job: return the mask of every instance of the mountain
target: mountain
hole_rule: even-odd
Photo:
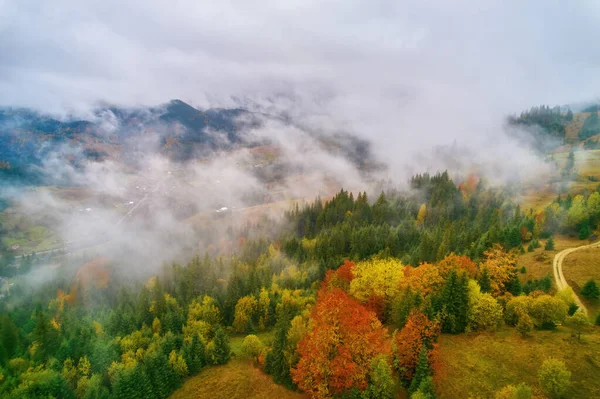
[[[59,184],[46,181],[42,169],[46,161],[53,156],[66,159],[76,168],[88,160],[100,161],[109,160],[135,165],[137,159],[151,152],[159,153],[176,162],[183,162],[210,157],[216,151],[228,151],[240,148],[251,148],[271,143],[266,138],[258,139],[249,132],[269,120],[294,127],[310,136],[326,151],[347,159],[358,168],[365,171],[380,166],[372,159],[369,142],[344,132],[330,134],[312,130],[285,117],[255,113],[241,108],[200,110],[180,100],[173,100],[160,106],[137,108],[107,107],[95,109],[88,118],[70,118],[62,120],[32,110],[20,108],[0,108],[0,183],[37,184]],[[283,157],[278,163],[270,165],[276,174],[294,167]]]
[[[61,120],[28,109],[0,108],[0,179],[5,180],[36,183],[41,176],[36,172],[53,152],[64,155],[76,166],[82,161],[88,159],[98,160],[111,159],[125,162],[132,161],[140,152],[157,151],[176,161],[184,161],[194,157],[200,157],[216,150],[226,150],[239,145],[249,146],[257,145],[243,134],[249,129],[260,126],[260,119],[254,114],[244,109],[210,109],[206,111],[199,110],[180,100],[174,100],[162,106],[147,108],[122,108],[112,107],[95,110],[91,118]]]

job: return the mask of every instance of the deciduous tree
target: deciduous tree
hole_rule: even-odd
[[[538,373],[538,379],[541,387],[545,394],[552,398],[559,398],[564,397],[570,384],[571,373],[567,368],[564,362],[557,359],[551,358],[544,361]]]
[[[413,377],[418,363],[419,354],[423,347],[431,348],[438,336],[440,331],[438,323],[431,321],[422,312],[414,311],[408,319],[406,324],[394,339],[395,345],[394,353],[395,363],[401,378],[406,381],[410,381]]]
[[[323,398],[342,393],[353,388],[363,390],[367,388],[371,363],[378,355],[389,353],[390,349],[386,332],[375,315],[339,288],[321,290],[311,314],[311,329],[297,346],[300,359],[296,367],[292,369],[292,377],[299,387],[310,394],[314,398]]]

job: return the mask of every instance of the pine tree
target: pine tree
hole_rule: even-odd
[[[428,359],[428,350],[426,346],[427,345],[423,345],[419,353],[419,358],[415,372],[415,374],[410,384],[409,388],[409,392],[412,393],[418,390],[420,385],[425,379],[431,375],[431,371]]]
[[[191,375],[195,374],[200,371],[206,362],[205,351],[205,346],[202,340],[195,334],[192,339],[191,343],[184,345],[184,354],[186,362],[188,366],[189,372]]]
[[[460,333],[465,331],[467,324],[468,300],[468,278],[464,272],[459,276],[455,269],[451,269],[442,293],[438,301],[438,311],[442,311],[445,316],[442,323],[442,331],[449,333]]]
[[[487,267],[484,267],[481,276],[479,280],[479,283],[481,290],[482,293],[487,293],[491,291],[491,283]]]
[[[514,274],[510,280],[505,285],[508,292],[510,292],[513,296],[517,296],[521,294],[522,292],[522,286],[519,278],[517,274]]]
[[[598,300],[600,297],[600,289],[594,280],[590,280],[585,283],[585,284],[581,290],[581,295],[588,299],[593,300]]]
[[[217,365],[226,363],[230,360],[231,356],[231,351],[230,347],[229,338],[221,326],[218,326],[215,331],[214,342],[213,362]]]
[[[287,344],[287,333],[289,325],[286,320],[282,320],[279,324],[275,332],[275,337],[272,349],[268,352],[265,367],[266,372],[272,375],[275,382],[291,388],[295,387],[290,374],[290,366],[286,360],[284,351]]]
[[[553,237],[551,236],[547,241],[545,246],[545,250],[554,250],[555,247]]]
[[[527,250],[527,252],[534,252],[535,248],[533,239],[529,244]]]
[[[582,223],[579,229],[579,233],[578,238],[581,240],[587,239],[590,235],[591,234],[590,230],[590,226],[588,221],[586,221]]]

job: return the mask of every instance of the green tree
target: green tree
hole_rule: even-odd
[[[427,345],[423,345],[419,353],[419,358],[413,379],[412,380],[409,387],[409,392],[414,392],[418,390],[421,384],[425,379],[431,375],[431,369],[429,364],[428,355],[428,350],[426,346]]]
[[[44,311],[38,310],[35,317],[35,326],[32,333],[33,341],[38,346],[34,355],[36,359],[43,361],[47,360],[47,357],[52,355],[59,346],[60,338],[58,330],[51,325],[50,321]]]
[[[422,380],[419,386],[418,390],[411,395],[411,399],[436,399],[436,393],[435,388],[432,377],[429,376]]]
[[[482,271],[481,276],[479,280],[479,284],[480,286],[481,292],[485,293],[489,293],[491,290],[491,286],[490,279],[487,267],[484,267]]]
[[[184,345],[183,349],[185,361],[188,366],[189,372],[192,375],[197,373],[206,363],[206,351],[204,343],[198,336],[196,333],[192,338],[190,343]]]
[[[18,348],[19,344],[19,334],[18,330],[16,326],[12,320],[8,315],[0,315],[0,365],[3,364],[14,356]]]
[[[502,324],[503,316],[502,306],[489,294],[481,294],[476,300],[469,312],[470,326],[473,330],[483,330],[494,331]]]
[[[285,355],[285,351],[287,346],[287,335],[290,325],[286,318],[284,318],[279,320],[275,330],[275,336],[272,349],[267,354],[265,362],[265,371],[273,376],[273,380],[277,383],[284,385],[291,388],[295,387],[291,377],[290,370],[291,365],[288,362]]]
[[[586,282],[581,290],[581,295],[590,300],[598,300],[600,297],[600,289],[597,284],[594,280],[590,280]]]
[[[525,313],[521,313],[521,314],[518,319],[518,322],[516,326],[517,331],[521,334],[522,337],[528,337],[530,333],[533,329],[533,323],[530,316],[529,315]]]
[[[243,354],[256,361],[258,361],[258,358],[263,349],[264,345],[256,335],[247,335],[244,339],[242,343],[241,350]]]
[[[394,380],[391,366],[384,356],[377,356],[373,361],[371,365],[370,380],[370,384],[362,396],[365,399],[390,399],[394,398],[395,390],[395,382]]]
[[[545,245],[545,250],[554,250],[555,248],[554,240],[552,236],[550,237],[549,237]]]
[[[464,332],[467,326],[469,301],[468,279],[465,273],[458,274],[456,270],[452,269],[449,274],[441,295],[437,301],[437,310],[442,313],[442,331],[453,334]]]
[[[560,398],[564,397],[570,385],[571,373],[567,368],[564,362],[560,360],[552,358],[549,358],[543,362],[538,373],[538,380],[542,389],[546,395],[552,398]]]
[[[587,316],[585,312],[580,309],[571,316],[567,318],[566,323],[568,325],[575,330],[578,340],[581,341],[581,337],[582,333],[586,331],[591,327],[591,323]]]
[[[213,341],[212,356],[212,360],[213,364],[217,365],[226,363],[230,360],[231,356],[231,351],[230,347],[229,338],[220,325],[215,330],[215,335]]]

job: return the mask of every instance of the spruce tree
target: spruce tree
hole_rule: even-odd
[[[205,345],[199,337],[195,334],[192,339],[191,343],[184,345],[184,355],[189,371],[191,375],[195,374],[200,371],[206,362],[205,351]]]
[[[224,364],[228,362],[231,357],[231,351],[230,347],[229,338],[221,326],[218,326],[215,331],[214,342],[214,364]]]
[[[272,349],[268,352],[266,361],[265,370],[274,377],[272,378],[276,383],[284,385],[290,388],[296,388],[291,378],[290,371],[290,366],[286,360],[284,351],[287,344],[287,331],[289,327],[289,323],[286,319],[277,324],[278,326],[275,332],[275,337]]]
[[[578,238],[581,240],[587,239],[590,235],[591,234],[590,230],[590,226],[588,221],[582,223],[579,229],[579,233]]]
[[[551,235],[547,241],[545,246],[545,250],[554,250],[555,247],[553,238]]]
[[[527,251],[528,252],[534,252],[535,248],[534,243],[534,241],[531,241],[528,246]]]
[[[487,293],[491,291],[491,283],[487,267],[484,267],[480,277],[479,282],[480,288],[482,293]]]
[[[438,300],[437,310],[445,313],[443,319],[441,331],[454,334],[464,332],[467,325],[468,299],[468,279],[465,273],[458,274],[455,269],[451,269],[442,293]]]
[[[522,286],[519,278],[517,274],[514,274],[510,280],[506,283],[506,287],[507,291],[511,293],[513,296],[517,296],[521,294],[522,292]]]
[[[409,389],[409,393],[412,393],[418,390],[421,384],[425,379],[431,375],[431,371],[428,359],[428,350],[426,345],[422,345],[421,349],[419,353],[419,357],[414,376],[410,384]]]
[[[594,280],[590,280],[585,283],[585,284],[581,290],[581,295],[588,299],[593,300],[598,300],[600,297],[600,289]]]

